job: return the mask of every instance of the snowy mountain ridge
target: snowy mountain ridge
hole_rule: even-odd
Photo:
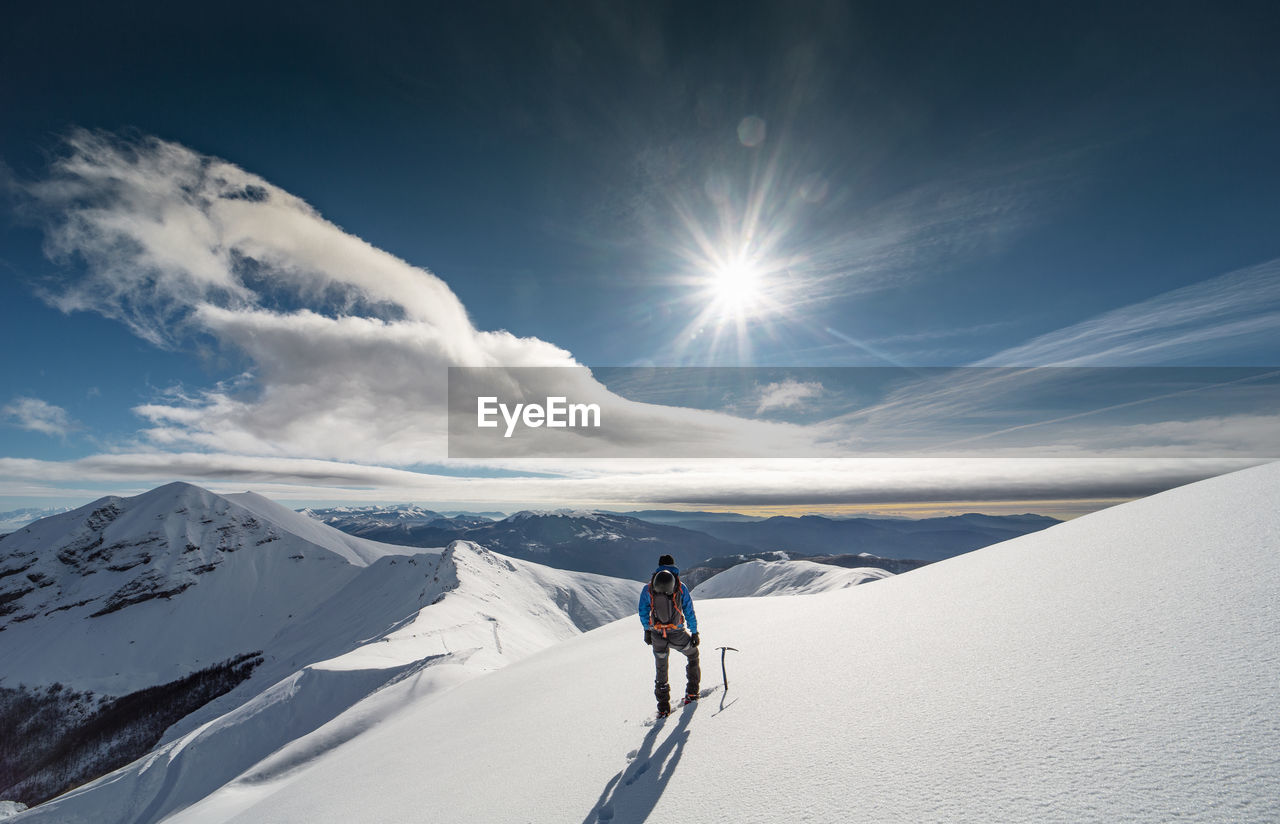
[[[554,510],[521,510],[511,515],[507,520],[518,521],[536,518],[561,517],[582,520],[599,520],[601,515],[610,514],[592,510],[561,508]]]
[[[254,493],[222,496],[189,484],[174,483],[131,498],[108,496],[84,507],[36,522],[0,540],[0,657],[8,663],[3,674],[6,682],[54,683],[117,695],[163,682],[239,654],[260,649],[291,620],[331,596],[376,559],[424,551],[372,542],[334,530]]]
[[[354,516],[362,516],[395,520],[422,520],[464,518],[479,521],[501,520],[508,517],[506,513],[494,511],[477,512],[466,510],[434,510],[418,504],[371,504],[369,505],[343,505],[328,507],[307,507],[297,511],[323,521],[331,517]]]
[[[774,561],[752,560],[719,573],[695,587],[691,594],[696,598],[727,598],[811,594],[841,589],[892,577],[893,573],[877,568],[864,567],[852,568],[838,567],[805,560],[780,560]]]
[[[179,721],[164,734],[157,750],[123,770],[135,770],[138,781],[107,781],[114,790],[96,794],[85,820],[107,821],[118,806],[118,821],[154,820],[197,799],[391,684],[414,677],[419,699],[634,611],[637,584],[598,576],[550,569],[496,555],[473,543],[458,541],[441,550],[394,547],[354,538],[254,494],[222,496],[185,484],[174,484],[131,498],[108,498],[0,543],[1,557],[23,566],[10,580],[49,569],[52,583],[15,597],[16,617],[32,616],[0,631],[0,651],[10,685],[61,682],[117,694],[155,684],[248,651],[263,652],[248,678]],[[107,610],[122,588],[136,590],[139,571],[164,589],[152,597]]]

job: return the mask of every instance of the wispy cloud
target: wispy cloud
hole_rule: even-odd
[[[1280,358],[1280,340],[1275,331],[1280,328],[1280,259],[1275,259],[1174,290],[1039,337],[1023,345],[995,354],[976,365],[1008,366],[1081,365],[1134,366],[1192,362],[1209,365],[1221,365],[1224,358],[1248,345],[1271,344],[1270,355]]]
[[[31,431],[63,438],[81,427],[71,417],[65,409],[34,397],[17,397],[0,410],[7,423]]]
[[[1021,411],[1035,394],[1061,380],[1063,372],[1044,366],[1109,367],[1190,364],[1220,366],[1242,351],[1267,351],[1280,358],[1280,258],[1218,276],[1104,313],[988,357],[973,366],[1009,368],[963,369],[910,382],[873,404],[823,423],[833,440],[847,444],[874,443],[888,431],[951,432],[960,446],[977,443],[977,438],[1025,431],[1031,441],[1073,443],[1081,453],[1141,454],[1164,449],[1167,454],[1274,455],[1280,432],[1274,410],[1274,387],[1247,377],[1258,389],[1250,395],[1231,392],[1236,380],[1224,370],[1221,385],[1207,379],[1165,395],[1155,388],[1146,398],[1129,402],[1124,389],[1102,392],[1105,371],[1079,370],[1090,381],[1096,376],[1093,407],[1065,412],[1046,409],[1030,416]],[[1157,402],[1184,395],[1221,398],[1223,405],[1208,413],[1191,402],[1183,408]],[[1141,404],[1150,417],[1139,424],[1108,418],[1105,413]],[[954,423],[966,419],[984,422],[962,434]]]
[[[758,387],[756,414],[759,415],[769,411],[795,409],[819,398],[825,393],[821,383],[813,381],[800,381],[788,379],[783,381],[771,383]]]

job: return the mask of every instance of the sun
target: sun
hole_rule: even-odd
[[[761,307],[762,289],[762,273],[751,261],[744,259],[735,259],[723,263],[712,271],[710,277],[709,289],[713,303],[724,317],[749,317],[758,313]]]

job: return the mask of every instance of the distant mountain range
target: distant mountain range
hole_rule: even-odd
[[[688,566],[709,557],[753,552],[751,547],[680,527],[650,522],[619,514],[578,510],[522,511],[496,522],[477,515],[448,516],[416,507],[389,507],[376,510],[305,510],[309,514],[342,531],[368,539],[411,546],[443,546],[454,540],[469,540],[508,556],[533,561],[553,568],[582,571],[635,580],[647,579],[661,554],[672,554],[680,564]]]
[[[501,553],[556,567],[636,579],[646,578],[661,554],[672,554],[683,569],[706,568],[705,575],[747,560],[773,557],[761,553],[785,552],[789,558],[802,557],[843,566],[875,566],[896,573],[1058,524],[1057,519],[1036,515],[995,516],[976,514],[915,520],[863,518],[837,519],[815,516],[761,518],[737,513],[685,512],[673,510],[646,510],[629,513],[575,510],[523,511],[497,521],[476,515],[447,516],[418,506],[305,510],[309,514],[344,532],[373,540],[412,546],[442,546],[453,540],[470,540]],[[875,556],[864,564],[858,555]]]
[[[722,518],[684,520],[684,528],[700,531],[725,541],[765,549],[815,556],[870,554],[881,558],[929,561],[943,560],[1021,535],[1039,531],[1060,522],[1054,518],[1033,514],[995,516],[974,514],[913,520],[866,518],[836,519],[813,515],[795,517],[777,516],[759,520],[734,520]]]
[[[439,537],[473,527],[490,523],[505,516],[501,513],[456,513],[448,514],[413,505],[383,506],[316,508],[305,509],[300,512],[345,532],[373,540],[416,546],[443,546],[449,542],[438,543]],[[411,543],[397,538],[414,537],[425,541],[427,536],[433,536],[430,543]]]
[[[41,519],[69,511],[75,507],[65,507],[33,508],[23,508],[4,512],[0,512],[0,536],[10,533]]]

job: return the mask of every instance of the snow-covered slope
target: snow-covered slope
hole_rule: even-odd
[[[75,507],[64,506],[63,507],[41,508],[24,508],[0,513],[0,535],[8,534],[41,519],[69,511]],[[4,809],[0,807],[0,815],[4,814]]]
[[[695,598],[726,598],[783,595],[809,594],[845,588],[890,577],[892,573],[878,568],[847,568],[801,560],[775,561],[770,562],[756,560],[740,564],[718,574],[698,585],[692,593]]]
[[[315,732],[288,745],[211,796],[169,819],[176,824],[195,822],[642,821],[1204,821],[1273,822],[1280,819],[1280,638],[1275,631],[1280,601],[1280,465],[1269,465],[1157,495],[877,583],[804,597],[708,600],[699,604],[706,697],[658,725],[650,726],[652,664],[633,617],[599,629],[451,690],[415,698],[433,686],[433,667],[412,672]],[[24,821],[81,821],[113,785],[102,782],[80,795],[27,813]],[[716,645],[739,647],[728,659],[729,689],[722,690]],[[339,746],[348,731],[389,716],[395,718]],[[163,777],[166,755],[150,768]]]
[[[176,725],[152,754],[104,778],[33,809],[31,820],[133,824],[156,821],[201,799],[243,773],[256,782],[295,771],[333,749],[378,728],[381,722],[454,686],[633,611],[639,583],[551,569],[498,556],[473,543],[455,542],[442,555],[382,558],[270,643],[268,661],[247,681]]]
[[[0,801],[0,820],[6,819],[17,815],[17,814],[26,810],[27,806],[18,802],[6,801]]]
[[[252,493],[222,496],[189,484],[173,483],[132,498],[107,497],[74,511],[40,520],[0,540],[0,659],[6,663],[0,674],[6,685],[62,683],[71,687],[118,695],[173,679],[239,654],[260,650],[297,617],[332,596],[378,558],[425,552],[354,538]]]

